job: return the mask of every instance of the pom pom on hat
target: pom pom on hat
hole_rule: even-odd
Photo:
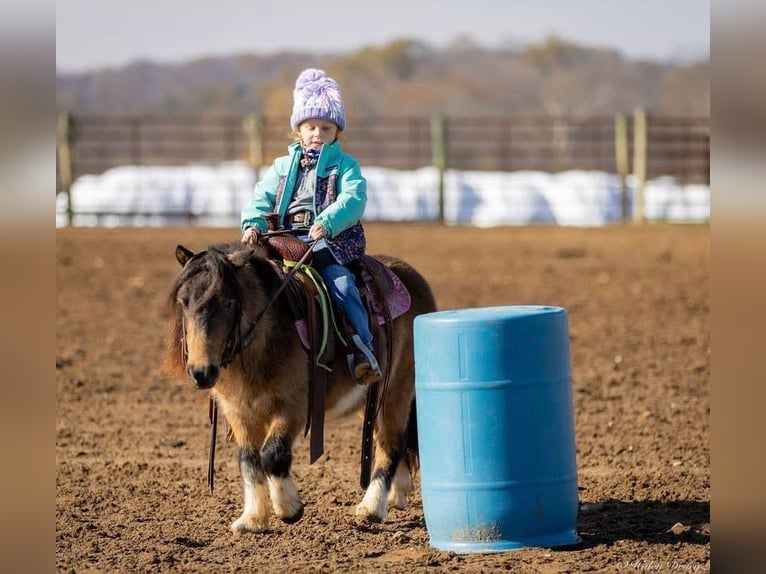
[[[310,68],[301,72],[296,81],[293,94],[294,102],[290,123],[293,130],[297,129],[298,125],[307,119],[323,119],[332,121],[338,125],[341,130],[345,129],[345,114],[339,86],[335,80],[331,78],[322,70]]]

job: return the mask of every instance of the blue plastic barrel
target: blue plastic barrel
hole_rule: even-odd
[[[526,547],[549,547],[575,544],[581,540],[576,531],[578,495],[567,312],[564,308],[547,306],[503,306],[444,311],[417,316],[414,327],[415,376],[423,506],[431,547],[462,553],[491,553]]]

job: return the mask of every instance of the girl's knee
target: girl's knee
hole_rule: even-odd
[[[326,283],[335,287],[339,293],[345,294],[349,292],[350,288],[355,286],[352,273],[347,268],[339,264],[335,264],[326,267],[320,270],[320,274]]]

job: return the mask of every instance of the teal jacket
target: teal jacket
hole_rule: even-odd
[[[314,200],[315,204],[316,221],[325,227],[329,244],[342,265],[363,256],[366,246],[366,241],[361,221],[367,203],[366,180],[362,175],[358,162],[351,156],[341,151],[340,142],[336,142],[322,146],[316,168],[317,174]],[[242,211],[241,224],[242,231],[253,226],[264,232],[269,228],[263,215],[276,212],[284,219],[293,194],[301,159],[301,147],[299,141],[288,146],[288,155],[277,158],[262,179],[256,184],[254,192],[249,202]]]

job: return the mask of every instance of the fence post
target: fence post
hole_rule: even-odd
[[[73,182],[74,163],[73,148],[75,136],[73,119],[70,113],[60,113],[57,119],[57,140],[58,172],[62,190],[66,194],[67,200],[67,225],[71,227],[73,220],[73,211],[71,197],[71,186]]]
[[[432,165],[438,169],[438,199],[439,219],[440,223],[445,223],[444,173],[447,167],[447,152],[446,131],[445,118],[441,115],[433,115],[431,121]]]
[[[256,181],[259,179],[259,173],[264,161],[264,124],[263,119],[260,115],[254,114],[249,114],[243,121],[243,128],[246,134],[248,145],[248,150],[247,163],[253,168]]]
[[[629,217],[628,191],[627,184],[627,176],[629,171],[628,154],[628,140],[627,119],[625,114],[617,113],[614,118],[615,148],[615,157],[617,173],[620,179],[621,189],[621,215],[623,223],[627,222]]]
[[[647,116],[645,111],[641,108],[637,108],[634,113],[634,158],[633,165],[635,188],[634,215],[634,222],[644,224],[645,185],[647,174]]]

